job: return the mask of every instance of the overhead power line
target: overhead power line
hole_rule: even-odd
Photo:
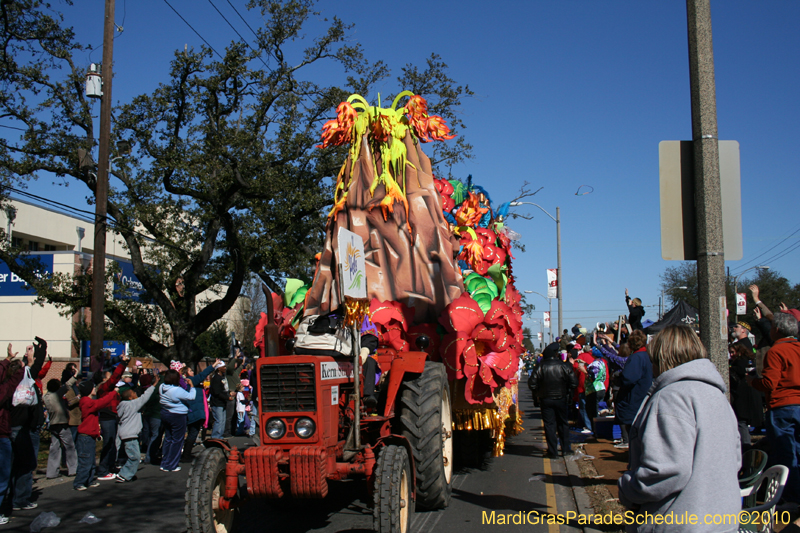
[[[212,0],[208,0],[212,6],[223,19],[239,37],[244,44],[252,51],[257,54],[258,58],[271,73],[272,70],[264,61],[260,56],[260,54],[255,50],[252,47],[249,43],[238,31],[224,15],[217,7]]]
[[[743,271],[747,269],[750,264],[754,263],[769,252],[800,232],[800,225],[795,231],[752,259],[732,269],[735,273],[738,271]],[[762,264],[774,259],[769,258],[769,259],[762,261]],[[789,247],[794,246],[794,244],[790,244]],[[780,253],[787,249],[785,249],[777,253]]]
[[[224,59],[222,55],[218,53],[208,41],[187,21],[169,2],[168,0],[164,0],[164,1],[194,33],[221,59]]]
[[[52,207],[56,207],[68,211],[64,214],[71,214],[70,211],[79,214],[84,214],[89,216],[87,222],[93,223],[96,218],[96,214],[92,211],[85,210],[78,208],[53,200],[11,187],[6,187],[6,189],[22,196],[37,200]],[[126,230],[152,242],[155,242],[164,246],[178,250],[188,255],[191,255],[180,247],[171,242],[158,240],[148,235],[127,227],[107,215],[105,216],[106,224],[114,228]]]

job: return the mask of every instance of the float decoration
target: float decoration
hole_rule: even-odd
[[[389,108],[369,105],[360,95],[353,95],[337,107],[337,116],[323,127],[321,147],[350,145],[348,155],[337,176],[334,194],[334,206],[328,217],[325,246],[306,303],[306,314],[323,314],[344,304],[355,305],[340,294],[335,272],[339,228],[344,228],[363,238],[368,303],[368,318],[362,301],[350,315],[373,326],[381,346],[400,351],[416,350],[415,339],[424,333],[432,340],[427,350],[430,360],[443,362],[450,380],[454,430],[490,430],[495,440],[494,455],[501,455],[506,437],[521,430],[521,419],[516,404],[517,374],[522,346],[522,314],[511,268],[511,239],[502,219],[510,207],[507,202],[494,214],[488,192],[471,181],[437,179],[433,176],[429,160],[419,144],[453,138],[442,119],[427,114],[426,100],[407,91],[400,93]],[[405,106],[398,105],[408,95]]]

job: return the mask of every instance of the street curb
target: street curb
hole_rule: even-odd
[[[586,516],[595,514],[594,510],[583,483],[579,468],[576,461],[565,459],[566,466],[573,492],[573,496],[577,507],[578,514]],[[584,525],[583,528],[584,533],[601,533],[601,531],[590,525]]]

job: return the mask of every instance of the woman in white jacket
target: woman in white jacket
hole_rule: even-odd
[[[621,503],[633,511],[634,523],[627,525],[627,531],[648,532],[692,531],[697,532],[734,532],[738,529],[736,515],[742,509],[737,476],[741,461],[740,442],[736,418],[725,395],[726,387],[714,364],[707,358],[706,351],[696,334],[688,326],[669,326],[660,332],[648,347],[653,367],[654,382],[634,421],[630,435],[630,469],[623,474],[618,483]]]

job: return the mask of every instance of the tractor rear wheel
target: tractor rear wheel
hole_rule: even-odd
[[[228,533],[232,530],[235,514],[234,509],[224,510],[219,508],[219,498],[224,493],[226,457],[221,449],[212,447],[204,450],[193,463],[189,476],[185,498],[186,527],[189,533]]]
[[[406,533],[409,529],[410,521],[414,511],[413,484],[408,456],[405,448],[401,446],[387,445],[379,453],[374,473],[375,477],[373,499],[374,503],[373,512],[373,528],[378,533]]]
[[[451,495],[451,480],[453,464],[452,423],[448,383],[445,369],[443,364],[427,361],[423,373],[414,378],[403,381],[398,395],[400,432],[409,442],[413,451],[416,474],[416,504],[427,509],[436,509],[445,508],[449,503]]]

